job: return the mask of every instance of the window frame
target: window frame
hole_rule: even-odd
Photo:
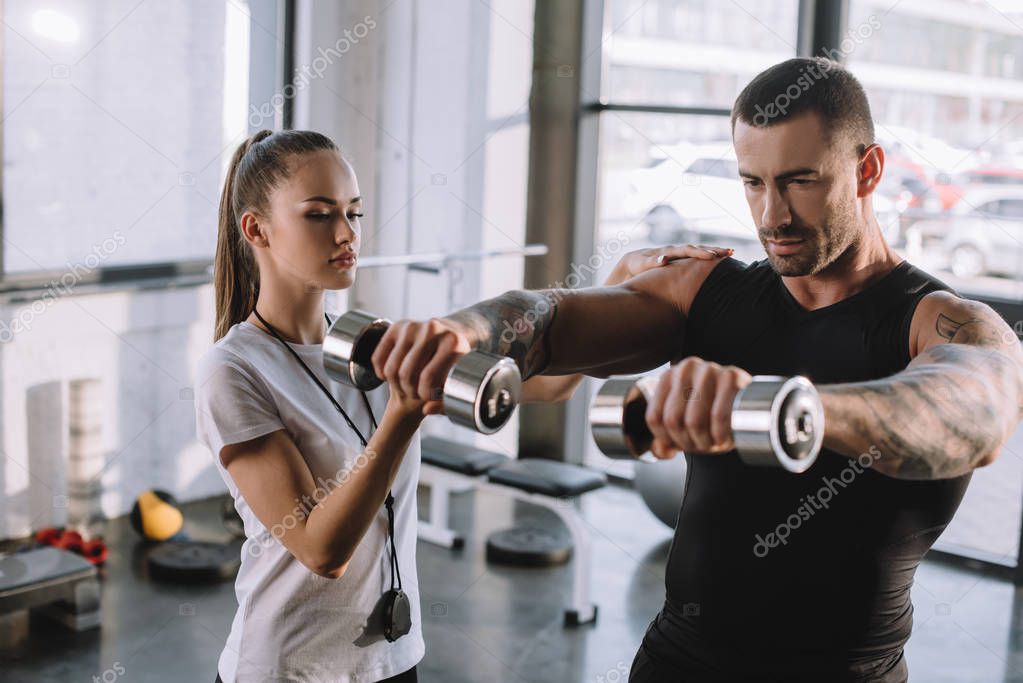
[[[576,162],[576,182],[573,262],[586,262],[594,252],[600,175],[600,124],[605,113],[639,113],[690,116],[712,116],[730,118],[731,109],[722,107],[669,105],[655,102],[627,103],[610,101],[603,95],[602,84],[607,81],[608,68],[603,59],[603,35],[613,30],[604,0],[583,0],[582,55],[587,57],[580,60],[580,89],[578,142]],[[832,39],[824,44],[839,43],[842,26],[836,8],[846,8],[847,0],[839,0],[833,3],[818,3],[814,0],[798,0],[797,19],[797,54],[809,54],[819,50],[816,37],[828,32]],[[569,403],[566,416],[567,424],[565,443],[566,453],[577,454],[576,459],[583,464],[588,438],[587,398],[591,392],[592,378],[585,378],[583,385]],[[631,463],[613,462],[605,473],[610,479],[632,485]],[[597,99],[586,99],[585,93],[598,93]]]
[[[250,68],[249,105],[257,108],[283,89],[287,81],[285,74],[293,73],[294,53],[294,0],[248,0],[251,27],[250,64],[273,63],[273,78],[256,79]],[[74,296],[119,290],[152,289],[202,285],[212,282],[213,258],[164,261],[155,260],[132,264],[97,267],[76,280],[76,287],[62,296]],[[4,272],[5,240],[0,240],[0,303],[28,302],[37,299],[65,274],[65,270],[44,270],[22,271],[12,274]],[[284,97],[282,109],[275,123],[277,127],[289,128],[293,119],[293,100]],[[277,40],[266,31],[267,24],[272,24],[282,39]],[[0,108],[3,102],[3,70],[0,68]],[[5,224],[0,211],[0,239],[5,234]],[[3,170],[0,166],[0,207],[3,201],[2,190]],[[5,57],[0,52],[0,66],[4,65]],[[0,135],[0,159],[4,150]],[[249,134],[255,132],[250,125]]]

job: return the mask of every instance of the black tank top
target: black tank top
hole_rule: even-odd
[[[825,449],[812,468],[802,474],[743,465],[735,452],[722,455],[687,454],[686,489],[666,569],[666,605],[648,631],[643,648],[686,680],[730,680],[774,680],[799,675],[811,680],[901,680],[902,676],[863,675],[899,660],[913,624],[910,591],[916,566],[955,514],[971,476],[933,481],[900,480],[854,465],[852,459]],[[819,385],[884,378],[904,369],[909,362],[909,328],[917,302],[928,293],[951,288],[905,261],[858,293],[832,305],[809,312],[796,301],[766,259],[749,264],[726,258],[711,273],[693,300],[684,340],[684,354],[742,368],[752,374],[803,375]]]

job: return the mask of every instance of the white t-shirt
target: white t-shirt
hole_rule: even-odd
[[[221,448],[284,428],[297,445],[317,484],[317,501],[345,479],[364,450],[361,441],[327,397],[277,339],[247,321],[236,324],[198,362],[195,392],[197,438],[209,448],[243,521],[246,538],[241,551],[242,562],[235,584],[238,607],[218,668],[224,682],[297,681],[323,683],[359,683],[376,681],[410,670],[424,655],[416,564],[416,490],[420,461],[420,436],[415,433],[393,484],[396,544],[403,589],[411,601],[412,631],[392,643],[383,638],[379,617],[370,615],[391,584],[390,552],[386,552],[387,514],[383,505],[356,550],[344,575],[336,580],[321,577],[302,565],[256,517],[219,459]],[[328,379],[322,363],[322,345],[289,344],[335,397],[368,441],[373,428],[359,391]],[[387,384],[367,394],[378,423],[388,399]],[[296,501],[296,519],[300,518],[300,501]]]

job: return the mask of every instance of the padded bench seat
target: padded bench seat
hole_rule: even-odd
[[[602,474],[577,465],[539,458],[513,459],[496,452],[433,436],[424,436],[421,443],[422,462],[472,477],[485,474],[490,482],[534,493],[560,498],[576,496],[606,486],[606,477]]]
[[[606,477],[602,474],[577,465],[539,458],[528,458],[524,459],[511,460],[487,472],[487,479],[492,482],[530,492],[559,498],[572,497],[603,487],[608,483]]]
[[[423,436],[421,443],[422,462],[470,476],[480,476],[495,467],[511,460],[506,455],[478,448],[470,445],[433,436]]]

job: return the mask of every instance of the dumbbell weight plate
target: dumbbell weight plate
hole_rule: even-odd
[[[521,390],[521,375],[514,361],[510,358],[487,352],[476,350],[465,354],[452,368],[445,382],[443,401],[444,414],[455,423],[475,430],[483,434],[492,434],[504,426],[520,400]]]
[[[600,387],[591,404],[589,414],[592,435],[600,451],[611,459],[628,459],[647,458],[654,438],[645,421],[646,407],[653,397],[658,381],[657,377],[648,375],[640,378],[610,378]]]
[[[734,400],[731,423],[736,447],[743,462],[750,465],[781,466],[794,473],[804,472],[814,463],[822,445],[824,433],[824,420],[823,409],[818,393],[811,383],[805,377],[755,376],[752,382],[742,389]]]
[[[445,381],[443,404],[445,415],[455,423],[488,434],[496,432],[506,423],[519,401],[521,392],[521,376],[515,363],[509,358],[481,351],[472,351],[464,356],[455,364]],[[323,359],[325,370],[331,379],[365,391],[373,390],[384,382],[375,375],[370,361],[374,350],[391,323],[388,319],[378,317],[361,310],[351,310],[335,320],[328,332],[323,345]]]
[[[337,318],[328,331],[323,344],[323,358],[325,370],[331,379],[365,391],[372,391],[384,382],[374,374],[370,360],[374,349],[391,323],[388,319],[375,316],[360,310],[351,310]]]

